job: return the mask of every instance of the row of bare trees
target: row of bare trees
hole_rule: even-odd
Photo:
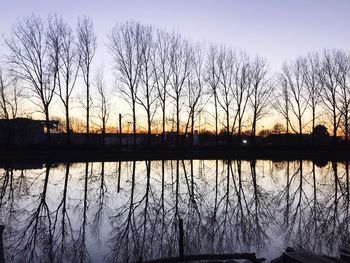
[[[334,141],[340,129],[348,142],[349,134],[349,110],[350,102],[349,98],[350,92],[350,87],[349,83],[350,77],[350,58],[349,53],[339,50],[326,50],[321,53],[311,53],[306,56],[284,64],[281,72],[278,76],[278,82],[280,85],[276,98],[275,108],[284,116],[287,132],[289,132],[289,127],[294,132],[301,135],[310,124],[313,131],[317,123],[323,114],[327,116],[326,120],[331,129]]]
[[[63,104],[65,110],[64,114],[67,134],[67,141],[70,142],[70,104],[72,93],[78,77],[78,72],[82,73],[83,78],[85,85],[87,101],[85,105],[86,110],[87,142],[89,141],[89,131],[91,99],[90,93],[91,71],[91,65],[96,49],[96,37],[93,30],[93,25],[90,19],[85,17],[79,20],[76,35],[70,26],[61,18],[57,16],[50,16],[46,24],[40,17],[34,15],[20,20],[14,25],[11,36],[5,42],[9,50],[9,53],[5,60],[8,70],[9,79],[13,79],[20,80],[24,88],[30,91],[29,95],[32,101],[40,110],[45,116],[48,140],[50,143],[50,106],[55,94]],[[2,106],[4,118],[9,118],[8,108],[12,109],[12,117],[15,117],[18,105],[18,87],[13,84],[14,90],[9,93],[14,95],[12,100],[3,92]],[[1,87],[2,92],[9,84],[5,84],[2,76]]]
[[[205,52],[203,46],[199,44],[194,45],[177,33],[170,33],[134,22],[115,25],[109,37],[109,50],[112,55],[117,78],[120,82],[119,89],[120,93],[131,107],[133,119],[133,131],[136,135],[137,127],[137,105],[141,106],[147,114],[147,133],[151,135],[154,118],[160,109],[163,143],[166,137],[166,117],[169,112],[173,112],[176,135],[176,142],[179,143],[180,132],[189,133],[193,136],[196,122],[201,114],[215,112],[215,135],[219,135],[219,125],[229,136],[236,132],[240,136],[243,130],[244,117],[248,114],[248,108],[252,110],[252,130],[254,137],[257,129],[257,123],[267,112],[268,100],[272,90],[268,77],[268,69],[266,61],[258,57],[253,58],[242,52],[237,53],[233,50],[225,47],[210,46],[209,51]],[[219,114],[224,115],[225,121],[220,121]],[[186,115],[185,122],[182,115]],[[181,130],[181,123],[185,124]]]
[[[133,142],[136,146],[136,133],[140,131],[140,126],[145,126],[150,144],[152,132],[162,132],[162,142],[166,142],[166,131],[176,132],[176,143],[180,144],[181,134],[189,135],[193,142],[194,130],[210,130],[214,132],[218,143],[218,134],[225,134],[229,144],[235,134],[238,139],[244,134],[248,133],[254,138],[261,129],[263,118],[276,111],[281,118],[273,121],[284,122],[286,133],[295,133],[300,134],[313,131],[316,125],[321,123],[330,127],[334,140],[338,134],[344,134],[347,141],[349,136],[350,78],[350,57],[347,52],[339,50],[326,50],[320,53],[311,53],[306,56],[284,63],[280,72],[273,75],[266,60],[258,56],[251,56],[244,52],[238,52],[225,46],[212,44],[208,47],[198,43],[192,43],[176,32],[169,32],[135,22],[128,22],[115,25],[108,36],[107,46],[113,62],[112,74],[115,78],[114,90],[118,97],[129,104],[131,113],[132,119]],[[14,26],[10,38],[5,40],[9,51],[1,68],[7,67],[6,73],[0,71],[1,118],[15,118],[18,114],[18,103],[24,90],[30,90],[27,94],[45,116],[46,126],[50,127],[50,106],[54,96],[58,97],[65,109],[65,121],[68,143],[70,142],[71,120],[70,114],[72,95],[79,83],[85,94],[85,102],[81,102],[86,112],[86,131],[88,144],[91,121],[92,94],[97,94],[96,101],[102,134],[105,134],[111,110],[111,95],[107,92],[102,70],[98,71],[93,79],[92,65],[97,46],[97,38],[94,32],[92,20],[85,17],[79,20],[75,33],[61,17],[52,16],[45,22],[39,17],[33,15],[18,21]],[[50,141],[50,128],[47,132]]]

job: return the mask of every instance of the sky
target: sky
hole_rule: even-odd
[[[110,0],[62,0],[58,1],[46,0],[1,0],[0,15],[0,57],[6,53],[4,39],[9,37],[12,25],[19,19],[34,13],[45,18],[50,14],[59,14],[75,28],[78,18],[87,15],[93,20],[98,40],[98,47],[94,63],[96,67],[103,64],[110,70],[112,63],[106,47],[108,34],[117,22],[123,22],[131,20],[171,31],[177,31],[193,42],[198,42],[224,44],[237,50],[242,50],[251,55],[259,55],[268,60],[272,72],[278,71],[284,61],[296,58],[309,52],[332,48],[339,48],[350,52],[350,0],[211,0],[130,0],[126,1]]]
[[[209,43],[213,42],[226,45],[253,55],[257,54],[268,59],[272,68],[277,70],[285,60],[297,57],[311,51],[317,51],[326,48],[340,48],[350,50],[350,0],[211,0],[133,0],[123,1],[101,0],[97,1],[87,0],[62,0],[58,1],[46,0],[1,0],[0,19],[0,30],[1,40],[9,35],[10,29],[17,19],[34,13],[45,17],[49,14],[56,13],[63,16],[70,24],[75,25],[79,16],[87,15],[93,19],[98,37],[98,54],[103,54],[97,59],[109,63],[106,57],[106,36],[117,22],[123,22],[131,20],[165,29],[178,31],[191,40]],[[4,48],[1,44],[0,52]]]

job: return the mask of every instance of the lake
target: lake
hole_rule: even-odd
[[[339,248],[348,246],[350,237],[349,224],[349,162],[332,162],[252,160],[167,160],[163,161],[135,161],[35,164],[2,164],[0,170],[0,223],[6,226],[3,236],[6,261],[11,262],[42,262],[55,261],[72,262],[76,261],[97,262],[134,262],[178,255],[179,219],[183,220],[185,254],[255,252],[260,257],[271,259],[281,254],[287,246],[302,247],[321,254],[338,255]]]

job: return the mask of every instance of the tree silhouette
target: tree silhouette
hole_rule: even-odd
[[[33,95],[34,100],[33,103],[39,107],[41,111],[45,116],[47,136],[47,142],[51,143],[50,126],[50,120],[49,107],[53,98],[57,85],[57,78],[59,63],[59,47],[58,43],[59,39],[59,32],[47,31],[42,18],[32,15],[17,22],[12,31],[12,37],[5,42],[10,51],[7,61],[11,67],[11,72],[25,83]]]
[[[90,118],[91,96],[90,88],[91,84],[91,67],[93,58],[94,58],[97,46],[97,38],[94,32],[93,24],[92,20],[87,17],[83,17],[78,23],[77,31],[78,37],[77,41],[77,45],[79,57],[79,64],[81,69],[83,73],[83,79],[85,84],[86,90],[86,103],[84,106],[86,109],[86,143],[89,144],[90,138]]]

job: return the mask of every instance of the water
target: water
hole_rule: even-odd
[[[286,246],[301,247],[323,254],[338,255],[339,248],[349,246],[349,170],[348,163],[327,162],[316,164],[310,161],[292,161],[276,162],[269,160],[246,161],[242,160],[169,160],[165,161],[139,161],[95,163],[81,163],[42,165],[4,165],[0,170],[0,222],[6,226],[4,234],[5,255],[8,262],[88,261],[95,262],[134,262],[141,259],[146,260],[178,255],[178,219],[183,218],[185,235],[185,254],[251,252],[256,252],[258,256],[270,259],[280,255]]]

